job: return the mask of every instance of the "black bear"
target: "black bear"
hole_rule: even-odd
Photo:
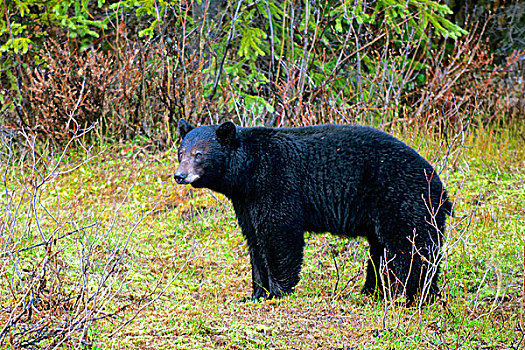
[[[198,189],[204,187],[223,194],[231,200],[240,226],[249,246],[252,269],[253,299],[279,297],[291,292],[298,283],[302,263],[305,232],[327,232],[348,237],[365,236],[370,244],[370,256],[363,293],[382,292],[386,286],[397,292],[404,292],[409,303],[419,294],[434,294],[438,292],[437,280],[446,219],[453,207],[434,168],[413,149],[387,133],[369,127],[357,126],[328,125],[294,128],[237,127],[231,122],[194,128],[185,119],[180,119],[178,125],[179,134],[182,139],[178,152],[179,166],[174,175],[178,184],[190,184]]]

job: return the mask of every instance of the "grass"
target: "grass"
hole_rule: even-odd
[[[46,237],[55,237],[91,224],[95,225],[57,240],[47,256],[41,246],[17,254],[15,260],[2,253],[0,265],[0,316],[0,329],[7,321],[26,282],[39,281],[41,298],[35,303],[32,317],[24,317],[8,331],[7,341],[0,349],[8,349],[32,327],[51,315],[59,325],[81,305],[96,311],[83,330],[75,331],[62,346],[46,339],[41,345],[64,347],[73,344],[86,348],[153,349],[189,348],[270,349],[491,349],[524,348],[523,280],[525,215],[525,153],[524,126],[497,130],[473,128],[464,141],[464,147],[455,149],[441,175],[455,203],[456,217],[450,220],[445,261],[440,282],[444,298],[421,308],[409,308],[392,301],[376,300],[358,294],[364,279],[367,245],[364,239],[347,240],[328,235],[308,235],[301,281],[294,294],[283,299],[256,303],[239,301],[251,293],[251,272],[247,250],[230,204],[222,197],[209,191],[177,186],[171,176],[176,166],[174,150],[161,154],[147,154],[140,145],[132,144],[102,147],[96,152],[79,149],[69,153],[63,164],[71,164],[91,156],[91,160],[74,171],[54,177],[38,190],[37,210],[42,231]],[[7,168],[6,186],[17,211],[4,209],[1,218],[4,231],[2,251],[37,245],[42,240],[29,201],[34,175],[25,164],[20,161]],[[399,131],[398,135],[435,164],[442,164],[446,149],[443,140]],[[53,300],[53,296],[73,294],[83,284],[86,292],[73,307]],[[51,261],[46,284],[35,277],[46,255]],[[51,166],[57,157],[50,154],[44,157]],[[2,191],[0,201],[6,204],[6,193]],[[117,271],[108,277],[108,265]],[[36,167],[46,172],[41,163]]]

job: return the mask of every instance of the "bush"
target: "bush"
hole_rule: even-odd
[[[75,2],[28,5],[27,0],[18,0],[16,9],[2,19],[0,37],[8,42],[1,49],[0,63],[2,68],[0,99],[3,123],[15,132],[23,129],[63,144],[81,130],[95,123],[100,125],[98,136],[116,139],[146,136],[156,147],[167,147],[172,141],[174,120],[182,115],[196,123],[208,123],[233,118],[240,124],[277,126],[325,123],[360,123],[384,127],[400,120],[412,120],[418,125],[461,128],[476,114],[484,122],[490,122],[494,105],[509,117],[523,105],[519,98],[494,95],[509,81],[506,77],[525,55],[518,51],[503,65],[495,64],[487,47],[473,30],[470,35],[447,19],[451,12],[447,6],[431,1],[378,1],[351,3],[336,1],[295,3],[291,2],[264,1],[252,3],[213,1],[183,5],[179,2],[142,0],[113,3],[89,2],[78,8]],[[38,30],[58,38],[51,41]]]

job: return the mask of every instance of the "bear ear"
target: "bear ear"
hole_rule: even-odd
[[[185,119],[181,118],[178,122],[178,132],[181,139],[185,139],[184,138],[188,132],[195,128],[189,124]]]
[[[235,139],[236,133],[236,128],[233,122],[229,121],[223,123],[217,128],[216,133],[218,140],[222,143],[227,145],[231,145]]]

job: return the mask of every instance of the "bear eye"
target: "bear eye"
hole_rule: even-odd
[[[201,152],[196,152],[194,156],[195,160],[199,160],[201,158],[202,154]]]

